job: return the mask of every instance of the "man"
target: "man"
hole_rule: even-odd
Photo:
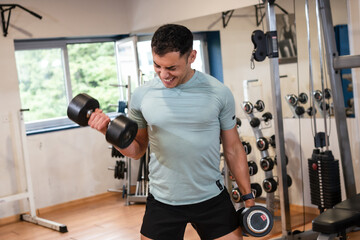
[[[134,159],[139,159],[145,152],[150,141],[150,148],[149,176],[150,192],[141,229],[141,239],[171,240],[183,239],[184,231],[187,223],[191,223],[202,239],[242,239],[242,233],[239,227],[236,212],[223,183],[223,178],[219,170],[220,156],[220,137],[227,163],[236,180],[242,194],[249,197],[245,202],[246,207],[254,206],[254,201],[251,191],[246,154],[240,141],[236,127],[235,105],[233,96],[229,89],[213,77],[194,70],[190,67],[196,57],[196,51],[192,49],[193,36],[189,29],[183,26],[168,24],[161,27],[155,32],[151,44],[155,71],[158,75],[152,81],[136,89],[132,96],[130,107],[129,116],[138,123],[139,129],[135,139],[130,146],[125,149],[119,149],[121,153]],[[109,118],[99,110],[90,116],[89,125],[105,134]]]

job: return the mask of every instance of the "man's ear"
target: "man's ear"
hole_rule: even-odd
[[[191,64],[195,61],[197,53],[197,51],[196,50],[192,50],[190,53],[189,57],[188,58],[188,62]]]

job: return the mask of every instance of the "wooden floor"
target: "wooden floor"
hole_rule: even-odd
[[[90,240],[136,240],[141,238],[139,232],[145,208],[145,204],[133,204],[129,206],[125,206],[125,202],[119,193],[108,193],[98,197],[60,205],[39,211],[37,216],[66,225],[68,229],[68,233],[60,233],[56,231],[27,222],[18,221],[11,223],[4,223],[4,221],[0,221],[0,239],[3,240]],[[311,228],[311,224],[303,225],[304,220],[302,213],[292,211],[291,223],[298,228],[296,229],[302,230]],[[279,217],[276,217],[274,228],[268,236],[263,238],[253,238],[249,237],[243,239],[270,239],[281,234],[281,225]],[[195,230],[189,225],[187,226],[184,240],[199,240]],[[306,216],[306,221],[311,222],[313,216]],[[279,212],[274,214],[278,216]],[[351,238],[355,240],[360,238]]]

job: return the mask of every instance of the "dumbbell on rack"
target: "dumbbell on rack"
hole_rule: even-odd
[[[241,127],[241,125],[242,123],[240,118],[236,117],[236,124],[237,128]]]
[[[252,113],[254,108],[259,112],[261,112],[265,109],[265,105],[263,101],[262,100],[258,100],[254,106],[251,102],[247,101],[243,103],[243,107],[244,111],[248,114],[251,114]]]
[[[125,172],[127,172],[127,168],[125,166],[125,162],[121,160],[117,161],[116,160],[116,165],[113,167],[109,167],[108,170],[114,170],[114,178],[117,179],[124,179],[125,175]]]
[[[262,115],[261,119],[257,118],[258,117],[253,117],[250,121],[250,125],[254,128],[258,127],[260,125],[261,121],[264,121],[266,123],[273,118],[271,113],[270,112],[266,112]]]
[[[255,162],[251,160],[249,162],[248,160],[249,174],[251,176],[255,175],[258,171],[258,168],[256,162]]]
[[[247,155],[249,155],[251,152],[252,148],[249,142],[243,141],[242,140],[242,144]]]
[[[274,162],[276,166],[277,164],[277,155],[274,156]],[[287,166],[288,164],[288,158],[285,154],[285,160]]]
[[[298,102],[303,103],[303,104],[307,102],[308,98],[307,94],[305,93],[300,93],[298,98],[295,94],[290,94],[286,95],[286,99],[287,101],[294,110],[295,114],[298,116],[302,116],[305,112],[305,110],[303,106],[299,106],[298,103]]]
[[[262,193],[262,189],[260,185],[261,184],[255,183],[251,183],[251,190],[255,198],[256,198],[260,197]],[[233,201],[237,203],[242,201],[241,195],[242,196],[238,187],[237,187],[233,189],[232,188],[232,192],[231,196],[233,200]]]
[[[258,149],[258,150],[263,151],[267,150],[269,146],[269,142],[265,137],[261,137],[257,139],[256,141],[256,145]]]
[[[131,144],[135,137],[137,133],[138,128],[137,123],[123,115],[119,115],[119,116],[109,123],[106,133],[106,140],[110,143],[122,149],[127,147]],[[89,119],[91,115],[96,109],[100,107],[99,102],[95,99],[88,95],[84,93],[80,93],[72,99],[68,106],[67,113],[68,117],[73,121],[81,126],[87,126]]]
[[[250,177],[251,176],[255,175],[258,171],[258,169],[257,164],[253,161],[248,161],[249,173]],[[236,180],[234,176],[233,175],[229,169],[229,179],[233,181],[235,181]]]
[[[262,185],[265,192],[270,193],[275,192],[277,189],[278,181],[277,181],[273,178],[266,178],[265,180],[264,178]],[[287,180],[288,186],[289,188],[292,184],[292,180],[290,176],[288,174],[287,176]]]
[[[262,157],[260,161],[260,165],[262,169],[262,170],[266,171],[264,172],[271,171],[273,169],[274,165],[274,161],[269,157],[263,157],[263,159]]]

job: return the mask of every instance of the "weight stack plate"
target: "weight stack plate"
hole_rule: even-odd
[[[331,208],[338,203],[341,202],[341,191],[340,184],[339,165],[339,161],[334,159],[331,151],[319,152],[318,150],[314,150],[313,154],[311,159],[308,159],[308,165],[310,185],[311,203],[316,205],[320,208]]]

